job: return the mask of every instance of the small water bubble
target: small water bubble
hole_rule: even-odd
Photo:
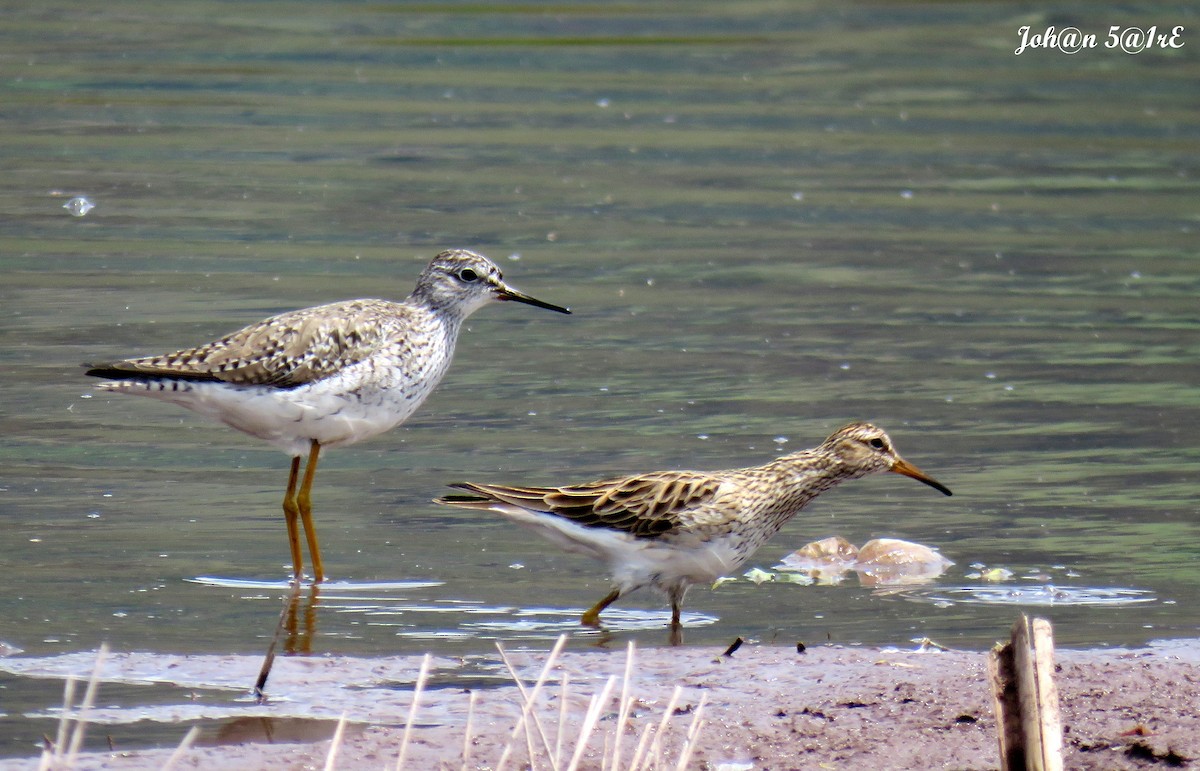
[[[102,497],[107,498],[112,498],[114,493],[110,491],[106,491],[102,493]]]
[[[125,618],[128,616],[128,612],[118,611],[112,614],[113,617],[118,618]]]
[[[1142,278],[1142,274],[1138,271],[1133,271],[1130,273],[1130,277],[1134,279],[1138,279]]]
[[[101,517],[101,513],[98,511],[92,511],[87,513],[87,518],[92,519],[97,519]]]
[[[797,191],[792,193],[793,200],[798,201],[803,201],[804,197],[804,193],[801,191]]]
[[[520,261],[522,256],[519,252],[514,252],[508,256],[508,259],[512,261]]]
[[[535,411],[528,411],[527,414],[529,416],[537,416],[538,413]]]
[[[839,365],[839,369],[844,370],[849,370],[851,367],[850,363],[846,362],[844,362]]]
[[[699,434],[698,433],[697,438],[701,440],[705,440],[709,439],[709,435],[705,434]]]
[[[83,217],[87,215],[97,205],[85,196],[77,196],[72,198],[62,205],[66,209],[75,217]]]
[[[93,394],[87,393],[89,394],[81,394],[80,397],[82,399],[88,399],[93,398]]]
[[[984,374],[984,377],[988,379],[996,379],[997,375],[995,372],[993,372],[989,371]]]
[[[772,440],[778,444],[783,444],[789,441],[788,437],[780,435],[782,436],[777,436]]]
[[[1010,385],[1005,385],[1002,390],[1008,391],[1012,391],[1014,390],[1014,386]]]
[[[653,287],[656,281],[652,278],[648,278],[646,281],[646,285],[650,287]]]
[[[519,570],[524,568],[526,566],[522,563],[518,562],[514,562],[508,566],[510,569]]]
[[[605,108],[609,107],[611,104],[611,100],[608,98],[600,98],[595,103],[598,107]]]
[[[905,189],[900,192],[900,197],[906,199],[910,199],[914,197],[914,192],[909,189]]]

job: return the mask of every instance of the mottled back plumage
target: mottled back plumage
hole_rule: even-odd
[[[688,524],[686,513],[691,507],[701,505],[712,498],[721,483],[711,475],[695,472],[673,471],[602,480],[575,486],[552,488],[511,487],[470,483],[454,485],[475,492],[480,496],[565,518],[584,526],[609,528],[640,537],[659,536]]]
[[[582,617],[585,624],[598,625],[600,612],[622,595],[648,584],[666,591],[672,601],[672,628],[678,627],[681,602],[689,584],[709,582],[742,566],[752,554],[817,495],[841,482],[885,470],[916,478],[949,496],[949,490],[897,455],[886,432],[868,423],[854,423],[837,430],[818,447],[786,455],[759,466],[711,472],[661,471],[558,487],[535,487],[472,483],[452,484],[470,493],[445,496],[437,502],[471,509],[496,511],[518,523],[533,528],[562,547],[607,562],[616,588]]]
[[[296,577],[300,575],[300,556],[295,526],[297,516],[303,518],[317,581],[323,577],[307,499],[320,448],[352,443],[385,432],[406,420],[437,386],[450,364],[462,323],[472,312],[493,301],[515,301],[564,313],[571,311],[525,295],[505,283],[498,267],[486,257],[466,250],[448,250],[437,255],[422,272],[412,293],[403,302],[369,299],[343,301],[279,314],[231,333],[212,342],[166,354],[133,358],[90,368],[86,374],[108,379],[97,387],[105,391],[145,396],[180,405],[275,445],[294,457],[284,504]],[[309,459],[303,482],[299,481],[299,459],[307,452]]]
[[[160,355],[129,359],[89,370],[88,375],[112,378],[135,376],[224,382],[236,385],[264,385],[287,389],[322,379],[377,353],[395,327],[406,328],[404,322],[413,315],[404,304],[373,299],[361,299],[313,307],[277,315],[200,346]]]

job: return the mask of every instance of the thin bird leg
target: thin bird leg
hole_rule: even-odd
[[[302,557],[300,547],[298,531],[298,522],[299,510],[296,498],[296,489],[299,476],[300,457],[298,456],[292,459],[288,483],[283,502],[283,508],[293,564],[294,579],[298,584],[302,575]]]
[[[614,602],[621,596],[621,592],[619,588],[614,588],[611,592],[590,609],[583,614],[581,618],[581,624],[589,627],[601,628],[600,617],[601,612]]]
[[[678,589],[674,589],[669,592],[670,601],[672,612],[669,637],[669,644],[673,646],[681,645],[683,640],[681,617],[681,607],[684,595],[684,590]]]
[[[312,440],[310,452],[303,479],[297,497],[299,513],[304,529],[314,574],[314,581],[320,584],[324,579],[324,573],[319,548],[319,544],[312,517],[311,496],[311,489],[318,461],[320,446],[318,440]]]

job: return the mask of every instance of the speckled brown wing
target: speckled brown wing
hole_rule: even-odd
[[[484,499],[465,496],[447,496],[438,502],[462,505],[481,505],[494,500],[527,509],[556,515],[589,527],[600,527],[623,531],[639,537],[655,537],[689,525],[688,510],[712,499],[722,483],[718,478],[699,472],[671,471],[598,481],[582,485],[551,488],[462,483],[450,485],[474,493]]]
[[[246,327],[208,344],[167,354],[126,360],[90,369],[86,374],[109,378],[138,377],[220,381],[242,385],[266,385],[289,388],[319,380],[368,357],[380,347],[393,325],[378,323],[382,316],[395,314],[404,306],[380,300],[355,300],[284,313]]]

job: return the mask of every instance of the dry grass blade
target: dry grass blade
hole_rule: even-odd
[[[60,760],[67,740],[70,723],[70,715],[73,703],[77,680],[74,676],[67,676],[64,685],[63,702],[55,741],[49,746],[44,746],[37,771],[47,771],[55,766],[55,760]]]
[[[70,716],[74,700],[74,695],[78,680],[73,676],[68,676],[64,688],[63,702],[55,745],[57,753],[61,754],[62,750],[66,745],[70,726]]]
[[[159,771],[169,771],[178,762],[182,759],[184,755],[194,742],[201,730],[199,725],[194,725],[185,735],[179,744],[163,766]]]
[[[647,752],[644,756],[639,752],[629,766],[632,771],[642,768],[654,768],[658,766],[661,753],[661,741],[671,718],[675,711],[683,690],[681,686],[676,686],[668,702],[661,720],[656,731],[652,731],[652,740]]]
[[[625,727],[631,708],[633,700],[631,693],[632,675],[634,660],[635,645],[634,640],[629,640],[627,648],[627,656],[623,676],[616,728],[611,755],[611,771],[618,771],[621,755],[622,738],[625,732]]]
[[[569,700],[569,674],[564,671],[560,687],[558,729],[556,736],[552,767],[556,769],[560,768],[567,715]]]
[[[346,712],[344,710],[341,715],[333,736],[331,742],[324,767],[324,771],[334,771],[336,762],[336,758],[342,742],[347,722]]]
[[[70,767],[75,765],[83,740],[87,725],[86,718],[87,714],[95,703],[95,697],[98,689],[100,672],[109,651],[108,644],[102,644],[97,652],[96,658],[92,673],[89,678],[84,697],[76,714],[74,726],[70,736],[69,745],[65,759],[65,766]]]
[[[470,755],[471,741],[473,728],[472,723],[474,715],[474,710],[478,695],[477,691],[469,691],[467,712],[465,724],[462,758],[462,771],[468,771],[470,762]]]
[[[676,771],[685,771],[695,747],[703,720],[702,715],[706,700],[707,694],[702,692],[696,708],[693,714],[693,719],[688,731],[676,765]]]
[[[497,642],[497,648],[505,665],[518,688],[523,700],[522,712],[510,735],[509,740],[496,767],[496,771],[502,771],[511,755],[515,739],[524,727],[526,734],[526,740],[531,768],[536,767],[535,754],[528,728],[531,717],[536,728],[547,756],[551,753],[547,737],[535,710],[537,697],[543,688],[551,670],[566,644],[567,635],[560,635],[547,658],[532,690],[527,690],[515,668],[501,645]]]
[[[647,749],[650,740],[653,734],[653,724],[647,723],[643,728],[632,759],[628,768],[631,771],[636,771],[639,767],[640,761]]]
[[[422,660],[415,685],[409,712],[406,722],[396,766],[397,771],[401,771],[404,766],[411,736],[411,730],[416,717],[419,699],[425,683],[431,663],[431,655],[426,653]]]
[[[587,744],[603,709],[608,702],[616,682],[616,677],[609,677],[600,693],[593,696],[578,737],[574,753],[570,763],[567,767],[568,771],[577,771]]]

